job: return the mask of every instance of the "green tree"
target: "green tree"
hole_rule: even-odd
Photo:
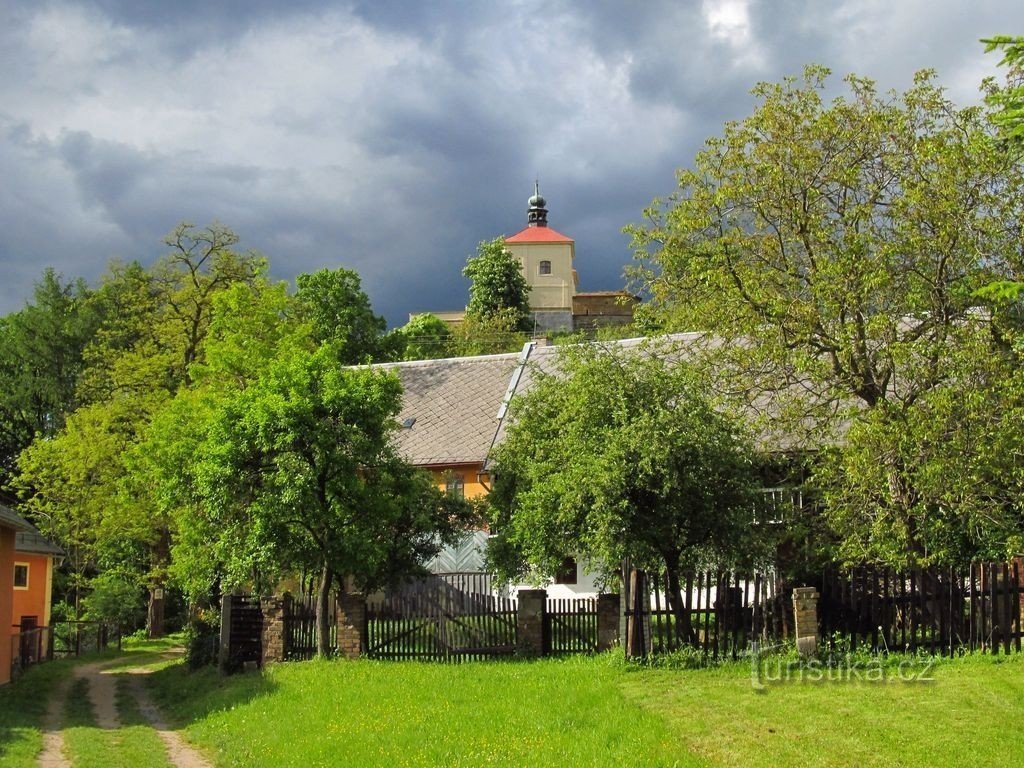
[[[323,345],[312,353],[302,344],[282,350],[263,377],[225,404],[215,418],[199,454],[198,480],[205,503],[221,521],[244,512],[246,525],[254,532],[248,543],[270,552],[270,559],[291,568],[316,567],[321,573],[317,604],[318,654],[329,653],[328,615],[330,591],[335,578],[350,577],[361,588],[376,588],[401,573],[409,573],[458,535],[466,525],[470,511],[464,502],[439,492],[426,474],[414,470],[397,457],[391,440],[400,406],[401,388],[396,377],[370,368],[340,368],[332,345]],[[252,551],[239,551],[237,557],[252,557]]]
[[[1024,220],[1024,189],[1020,167],[980,108],[957,109],[925,71],[906,93],[879,95],[870,81],[850,75],[846,80],[850,94],[826,104],[821,98],[828,70],[808,66],[802,79],[755,87],[759,104],[750,118],[731,123],[697,155],[693,168],[679,171],[679,191],[648,209],[649,224],[630,228],[640,262],[633,274],[653,299],[640,315],[650,328],[707,332],[706,357],[724,386],[761,407],[777,441],[813,447],[834,443],[850,424],[871,423],[879,428],[850,428],[844,441],[849,450],[870,451],[872,473],[828,472],[827,505],[850,551],[895,562],[943,560],[952,554],[928,537],[940,515],[948,526],[962,525],[960,511],[916,485],[915,456],[888,441],[923,423],[917,412],[936,392],[982,386],[997,350],[988,313],[979,310],[975,291],[995,280],[1017,280],[1022,273],[1019,221]],[[871,507],[850,501],[867,497],[869,484],[877,490]],[[993,525],[986,534],[996,540],[1007,533]],[[830,450],[825,461],[844,455]],[[906,547],[898,557],[894,540]]]
[[[670,601],[682,631],[689,633],[690,617],[683,609],[680,574],[686,569],[705,565],[736,564],[758,551],[751,534],[755,481],[752,447],[735,420],[716,408],[694,370],[681,362],[668,362],[656,347],[622,350],[612,346],[582,345],[562,347],[556,374],[533,373],[539,378],[526,397],[513,402],[512,423],[505,440],[494,452],[495,489],[488,499],[493,512],[492,529],[496,534],[488,551],[489,562],[506,578],[521,577],[529,569],[552,575],[565,557],[583,555],[611,574],[626,557],[642,568],[667,569]]]
[[[373,312],[368,296],[362,291],[360,278],[355,271],[340,268],[333,270],[321,270],[314,273],[299,275],[296,280],[300,318],[310,323],[312,339],[319,344],[328,343],[333,344],[338,361],[344,364],[390,361],[399,358],[401,351],[401,337],[386,333],[386,320]]]
[[[503,237],[489,241],[484,241],[479,244],[476,256],[468,259],[463,274],[471,280],[470,299],[467,309],[467,315],[483,322],[500,316],[512,323],[512,330],[526,332],[533,330],[530,321],[529,288],[523,275],[521,266],[505,246]]]
[[[115,568],[120,574],[134,573],[150,590],[147,624],[152,636],[161,634],[174,522],[158,502],[154,485],[137,453],[155,416],[169,405],[177,391],[190,385],[193,369],[203,364],[203,343],[210,324],[214,297],[234,285],[253,285],[261,281],[265,261],[254,254],[238,254],[233,249],[238,237],[218,224],[200,230],[186,223],[178,226],[165,241],[171,250],[148,270],[137,264],[114,265],[90,301],[100,321],[83,353],[84,369],[77,382],[77,395],[83,404],[51,440],[37,441],[23,454],[17,483],[30,511],[40,514],[39,527],[79,553],[76,590],[97,573]]]
[[[51,436],[62,427],[66,415],[77,406],[76,390],[83,367],[83,351],[95,332],[98,319],[90,303],[90,291],[82,280],[66,283],[51,269],[46,269],[35,287],[33,301],[21,310],[0,319],[0,488],[7,486],[12,479],[18,454],[38,436]]]
[[[1009,68],[1011,81],[1007,87],[1002,89],[989,85],[986,101],[995,109],[993,120],[1004,132],[1007,137],[1018,143],[1024,141],[1024,74],[1024,37],[1000,35],[982,40],[986,52],[998,51],[1004,54],[1000,64]]]
[[[407,324],[397,331],[404,337],[405,345],[405,351],[403,356],[404,360],[422,360],[443,358],[453,353],[452,344],[453,334],[447,323],[431,313],[424,313],[412,317]]]

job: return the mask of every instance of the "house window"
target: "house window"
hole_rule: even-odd
[[[453,496],[457,498],[464,498],[464,475],[459,473],[447,473],[445,476],[445,493]]]
[[[805,507],[802,488],[787,486],[761,488],[761,502],[754,509],[754,522],[764,524],[781,524]]]
[[[29,563],[15,563],[14,568],[14,589],[27,590],[29,585]]]
[[[562,562],[555,574],[554,580],[554,584],[575,585],[578,583],[577,576],[577,561],[573,558],[567,556]]]
[[[538,275],[551,275],[551,262],[548,260],[543,260],[539,262],[538,271]]]

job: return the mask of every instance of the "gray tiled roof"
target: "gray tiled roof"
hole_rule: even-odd
[[[549,374],[556,369],[559,347],[530,345],[529,354],[520,353],[384,364],[378,367],[394,371],[401,381],[404,392],[400,422],[416,419],[411,427],[400,430],[397,437],[398,447],[407,461],[420,466],[484,463],[492,445],[501,440],[507,423],[499,417],[506,396],[523,394],[529,390],[539,370]],[[666,338],[670,342],[685,347],[699,338],[699,334],[678,334]],[[647,343],[643,338],[609,342],[618,347],[632,348]],[[527,363],[518,374],[524,357]]]
[[[33,530],[32,526],[26,521],[6,506],[0,504],[0,527],[14,528],[16,530],[30,532]]]
[[[24,531],[16,534],[15,549],[18,552],[60,556],[65,554],[61,548],[53,543],[37,531]]]
[[[399,448],[407,460],[418,465],[438,465],[483,462],[491,446],[498,424],[498,413],[513,373],[518,367],[518,353],[391,364],[380,366],[394,371],[401,381],[404,391],[400,422],[415,419],[411,427],[400,429],[397,438]]]

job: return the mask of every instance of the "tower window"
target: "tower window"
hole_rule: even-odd
[[[539,262],[538,271],[538,275],[551,275],[551,262],[547,260],[543,260]]]

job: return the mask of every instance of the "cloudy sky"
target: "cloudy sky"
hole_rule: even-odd
[[[582,290],[618,289],[631,252],[620,228],[639,219],[645,204],[672,191],[675,168],[689,164],[704,139],[719,132],[722,122],[750,114],[752,84],[798,73],[808,61],[872,77],[885,87],[907,88],[914,70],[933,66],[957,103],[974,103],[981,78],[997,71],[995,54],[983,55],[982,35],[1024,33],[1024,3],[1009,0],[743,0],[438,2],[275,0],[94,0],[90,2],[0,1],[0,314],[20,308],[44,266],[95,281],[111,258],[151,261],[163,253],[162,237],[180,221],[226,223],[242,237],[242,245],[268,255],[276,278],[340,265],[358,270],[377,310],[399,325],[410,311],[463,307],[467,297],[460,269],[479,241],[522,229],[535,176],[549,203],[551,226],[574,238]]]

